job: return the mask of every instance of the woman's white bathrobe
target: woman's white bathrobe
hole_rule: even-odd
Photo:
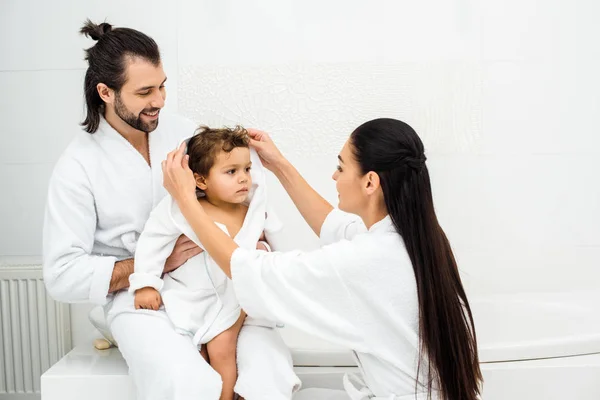
[[[151,167],[136,149],[102,118],[97,132],[90,134],[77,128],[74,139],[61,156],[54,169],[49,185],[43,236],[43,268],[45,285],[50,296],[59,301],[70,303],[90,303],[102,305],[106,313],[112,315],[110,328],[129,367],[129,371],[134,381],[138,399],[149,400],[186,400],[190,398],[201,400],[217,400],[222,389],[220,376],[204,360],[191,340],[177,333],[164,311],[134,310],[132,295],[125,290],[112,294],[108,292],[115,262],[134,257],[138,238],[151,212],[166,195],[160,166],[166,155],[194,133],[197,125],[187,119],[161,112],[158,128],[148,135]],[[238,362],[256,363],[261,360],[267,368],[273,358],[291,362],[288,351],[276,330],[257,326],[249,326],[242,329],[238,343]],[[279,373],[266,368],[261,376],[263,387],[283,380]],[[289,399],[293,387],[291,383],[276,399]],[[259,392],[245,398],[250,400],[263,398]],[[264,356],[259,360],[255,357],[258,350]]]
[[[418,308],[417,289],[412,265],[401,238],[395,230],[389,216],[376,223],[367,231],[358,217],[334,209],[327,217],[321,229],[321,249],[309,252],[266,253],[239,248],[234,251],[231,261],[232,280],[241,305],[248,314],[255,317],[276,320],[352,350],[362,376],[345,376],[344,381],[345,393],[328,390],[308,389],[297,394],[295,399],[349,399],[356,400],[379,399],[402,400],[415,399],[415,385],[417,377],[418,349]],[[418,400],[427,398],[421,386]],[[427,365],[424,360],[420,371],[427,371]]]

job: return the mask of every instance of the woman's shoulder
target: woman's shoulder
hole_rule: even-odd
[[[361,233],[367,232],[367,229],[359,216],[342,211],[334,207],[326,217],[321,227],[320,236],[321,245],[331,244],[343,239],[351,239]]]

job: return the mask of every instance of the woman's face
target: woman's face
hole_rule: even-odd
[[[350,142],[347,140],[338,156],[338,166],[332,177],[336,182],[336,187],[338,194],[338,208],[343,211],[359,215],[362,214],[360,212],[365,206],[367,199],[363,192],[363,175],[358,164],[353,155]]]

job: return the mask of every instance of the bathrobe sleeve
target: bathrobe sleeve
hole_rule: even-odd
[[[181,232],[174,223],[170,216],[169,209],[171,198],[167,195],[151,213],[139,238],[137,244],[134,261],[134,273],[130,275],[129,280],[130,281],[129,292],[134,294],[136,290],[146,287],[152,287],[158,291],[162,290],[164,281],[161,278],[166,260],[170,255]]]
[[[356,236],[357,234],[366,233],[367,229],[360,217],[356,215],[344,212],[338,209],[333,209],[326,218],[321,228],[320,235],[321,246],[334,243],[344,239],[350,240]]]
[[[293,326],[328,341],[359,351],[365,351],[359,309],[352,294],[346,285],[343,276],[350,274],[361,263],[360,258],[356,256],[352,243],[346,240],[309,252],[298,251],[270,253],[239,248],[234,251],[231,260],[232,279],[237,297],[243,309],[254,318],[278,321],[286,325]]]
[[[50,180],[43,232],[43,272],[45,285],[49,295],[58,301],[73,303],[89,302],[101,305],[106,303],[111,279],[116,257],[108,256],[92,255],[97,218],[94,199],[89,180],[83,168],[75,159],[63,158],[58,163]]]

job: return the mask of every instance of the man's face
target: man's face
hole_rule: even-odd
[[[126,81],[121,90],[115,93],[115,99],[114,106],[115,112],[122,120],[135,129],[145,132],[152,132],[158,126],[159,114],[165,103],[166,95],[165,85],[166,77],[163,69],[162,64],[155,65],[145,60],[138,58],[128,58],[126,70]]]

